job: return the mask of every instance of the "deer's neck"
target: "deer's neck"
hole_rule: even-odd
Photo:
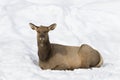
[[[38,54],[39,58],[41,61],[45,61],[48,60],[51,54],[51,45],[49,41],[49,38],[46,42],[42,43],[38,40]]]

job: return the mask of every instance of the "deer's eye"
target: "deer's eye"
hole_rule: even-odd
[[[40,33],[42,32],[38,31],[36,32]]]

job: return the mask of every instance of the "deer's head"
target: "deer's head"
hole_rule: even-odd
[[[56,24],[55,23],[50,25],[51,26],[44,26],[40,25],[42,26],[37,26],[32,23],[29,23],[30,27],[37,32],[37,39],[41,45],[42,47],[49,39],[48,33],[50,30],[54,30],[56,26]]]

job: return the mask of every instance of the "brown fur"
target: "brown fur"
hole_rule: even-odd
[[[39,62],[39,66],[43,69],[61,70],[71,70],[79,68],[84,68],[99,67],[103,64],[103,60],[101,56],[98,51],[94,49],[88,45],[87,44],[83,44],[79,47],[72,46],[68,46],[57,44],[50,44],[49,39],[48,33],[50,30],[54,30],[54,29],[56,26],[56,24],[53,24],[49,26],[37,26],[31,23],[30,24],[30,25],[32,29],[37,31],[37,35],[38,49]]]

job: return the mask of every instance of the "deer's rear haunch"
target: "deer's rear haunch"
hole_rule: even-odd
[[[55,29],[56,25],[57,24],[52,24],[49,26],[37,26],[31,23],[30,24],[31,28],[34,30],[36,30],[37,34],[38,53],[39,59],[39,67],[40,65],[41,69],[45,69],[60,70],[71,70],[79,68],[83,68],[100,67],[103,63],[103,59],[98,51],[89,46],[90,45],[84,44],[79,47],[73,46],[67,46],[58,44],[54,44],[50,43],[49,39],[48,32]]]

